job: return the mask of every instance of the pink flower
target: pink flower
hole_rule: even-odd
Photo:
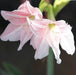
[[[39,9],[31,6],[29,2],[30,1],[26,1],[26,2],[21,5],[20,5],[18,9],[11,12],[7,11],[1,11],[1,14],[5,20],[9,20],[10,22],[10,23],[5,30],[1,36],[0,35],[1,40],[5,41],[9,40],[10,41],[16,41],[20,40],[20,45],[18,49],[19,50],[21,50],[23,46],[26,42],[32,38],[33,34],[30,28],[30,26],[27,19],[30,18],[28,19],[34,20],[38,19],[42,19],[42,14]]]
[[[36,49],[35,55],[35,59],[41,59],[45,57],[49,54],[49,48],[50,46],[53,50],[55,56],[55,60],[56,59],[58,64],[60,64],[61,63],[60,54],[61,53],[59,47],[59,43],[63,49],[64,50],[69,54],[73,55],[74,51],[75,53],[74,39],[73,35],[71,31],[71,29],[72,29],[70,25],[69,25],[63,20],[55,21],[55,22],[45,19],[44,19],[40,21],[36,20],[38,21],[31,21],[31,25],[33,29],[34,34],[35,34],[31,40],[30,44],[32,45],[34,49]]]

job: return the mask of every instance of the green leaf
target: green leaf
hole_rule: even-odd
[[[55,0],[53,7],[55,17],[66,5],[70,2],[70,1],[71,0]]]
[[[4,68],[8,71],[9,75],[22,75],[22,72],[18,69],[12,65],[4,62],[3,64]]]
[[[0,75],[7,75],[9,74],[1,69],[0,70]]]

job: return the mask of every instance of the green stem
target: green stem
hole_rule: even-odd
[[[49,53],[47,63],[47,75],[54,75],[54,67],[53,56],[53,52],[51,47],[49,50]]]
[[[53,6],[50,4],[48,4],[46,9],[47,13],[48,20],[49,19],[55,21],[55,18],[53,10]]]
[[[51,47],[50,46],[49,53],[47,63],[47,75],[54,75],[54,64],[53,55],[53,51]],[[50,4],[46,7],[48,7],[47,13],[48,19],[50,19],[54,21],[55,21],[55,18],[52,5]]]

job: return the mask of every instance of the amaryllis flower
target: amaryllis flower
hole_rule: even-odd
[[[33,34],[30,29],[30,26],[27,20],[28,18],[32,20],[36,20],[37,18],[37,20],[42,19],[42,15],[41,11],[37,8],[34,7],[30,5],[29,1],[25,1],[25,3],[24,3],[21,5],[20,5],[18,9],[10,12],[8,11],[1,11],[1,15],[2,15],[4,19],[10,21],[10,25],[9,23],[7,27],[5,30],[1,36],[0,35],[1,40],[5,41],[9,40],[10,41],[16,41],[20,40],[20,45],[18,49],[19,51],[25,43],[29,40],[30,40]]]
[[[73,55],[74,51],[75,53],[74,39],[73,35],[71,31],[71,29],[72,29],[70,25],[69,25],[63,20],[56,21],[54,22],[50,20],[44,19],[40,21],[36,20],[38,21],[31,21],[31,25],[33,29],[34,34],[35,34],[31,40],[30,44],[32,45],[35,50],[36,48],[35,59],[41,59],[45,57],[49,54],[49,47],[51,47],[54,53],[55,57],[55,59],[56,59],[58,64],[61,63],[60,54],[61,53],[59,47],[59,43],[63,49],[64,50],[69,54]]]

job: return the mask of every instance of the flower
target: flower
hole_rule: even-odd
[[[42,19],[42,15],[41,11],[37,8],[30,5],[29,1],[25,1],[22,5],[20,5],[18,9],[10,12],[8,11],[1,11],[1,15],[2,15],[4,19],[10,21],[10,25],[9,23],[7,27],[0,37],[1,39],[1,40],[5,41],[9,40],[10,41],[16,41],[20,40],[20,45],[18,49],[19,50],[21,50],[23,46],[26,42],[32,38],[33,34],[30,28],[30,26],[27,19],[28,19],[28,18],[32,20],[39,19],[37,20]]]
[[[68,24],[63,20],[56,21],[54,22],[50,20],[46,19],[44,19],[40,21],[36,20],[38,21],[31,21],[31,25],[34,33],[35,34],[31,40],[30,45],[32,45],[34,49],[36,49],[35,55],[35,59],[41,59],[45,57],[49,54],[49,48],[50,46],[53,50],[55,56],[55,60],[56,59],[58,64],[60,64],[61,63],[60,54],[61,53],[59,47],[59,43],[63,49],[64,50],[69,54],[73,55],[74,51],[75,53],[74,39],[73,35],[71,31],[71,29],[72,29],[70,25]]]

